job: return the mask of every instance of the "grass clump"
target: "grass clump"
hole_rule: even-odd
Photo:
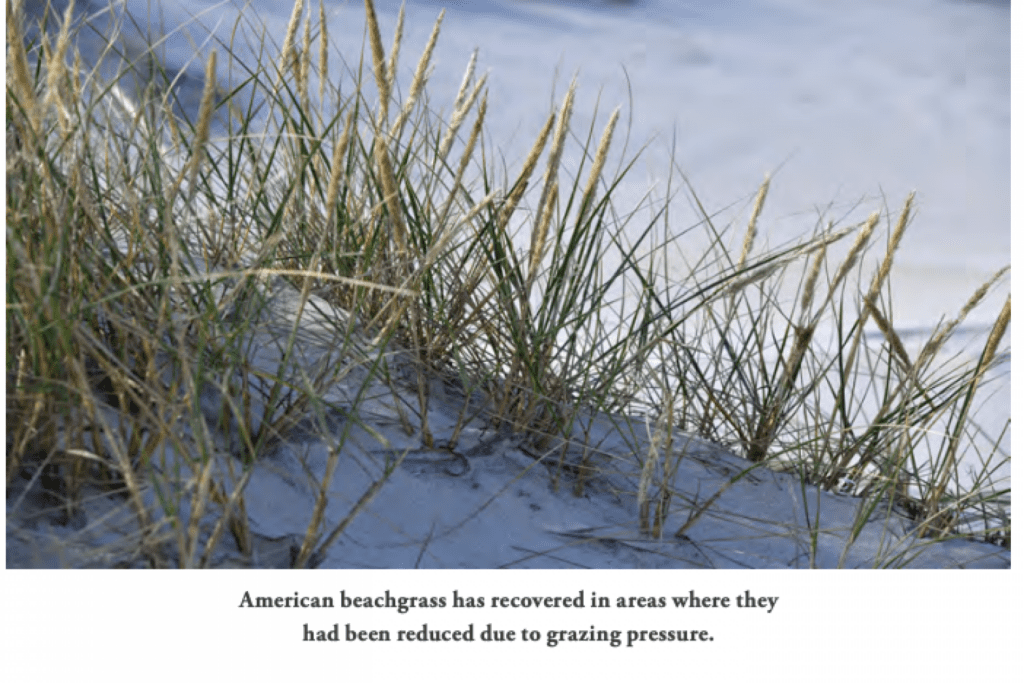
[[[558,484],[569,443],[594,412],[648,414],[655,424],[637,460],[639,528],[658,536],[673,504],[693,510],[681,536],[715,500],[684,500],[670,483],[680,456],[671,444],[678,427],[735,447],[756,466],[786,467],[826,490],[852,489],[876,506],[900,506],[927,536],[977,535],[1009,547],[1008,488],[986,478],[1003,464],[1001,436],[985,447],[971,419],[985,378],[998,363],[1010,312],[1009,297],[978,358],[967,364],[934,366],[952,333],[1005,271],[1000,271],[912,357],[888,317],[885,295],[895,252],[912,216],[913,197],[908,198],[890,234],[885,255],[863,292],[853,280],[884,217],[878,211],[852,227],[819,226],[805,241],[758,255],[756,234],[769,183],[760,188],[739,255],[691,191],[700,219],[684,231],[670,224],[667,199],[647,219],[618,213],[611,200],[631,163],[609,178],[605,168],[619,113],[582,138],[582,163],[566,168],[576,82],[547,118],[518,173],[496,169],[483,142],[488,93],[472,59],[449,115],[430,106],[426,87],[440,16],[402,97],[398,84],[402,14],[388,55],[371,0],[366,1],[369,64],[360,63],[341,84],[330,76],[325,12],[297,0],[281,46],[239,17],[230,43],[209,49],[200,103],[191,117],[176,74],[161,70],[155,51],[139,57],[110,30],[99,61],[122,64],[114,80],[86,67],[73,44],[73,7],[28,32],[17,3],[7,4],[7,487],[19,497],[42,496],[71,524],[84,494],[125,498],[141,531],[126,541],[128,563],[188,566],[214,565],[226,537],[244,555],[253,555],[245,498],[253,463],[301,428],[328,437],[332,444],[306,534],[293,545],[290,565],[311,566],[384,485],[400,459],[376,463],[369,486],[340,524],[328,529],[324,517],[330,481],[340,460],[367,449],[356,433],[375,434],[360,408],[403,383],[414,388],[415,406],[396,404],[403,428],[428,448],[436,445],[429,414],[431,378],[448,377],[467,396],[482,391],[494,427],[526,435],[534,448],[553,456]],[[678,242],[702,231],[709,244],[684,278],[670,277],[668,262],[685,259]],[[986,470],[966,486],[957,480],[960,461],[980,450]],[[574,468],[577,494],[597,471],[586,458]],[[317,317],[316,301],[327,301],[348,315]],[[853,237],[837,268],[827,258]],[[797,269],[799,285],[791,304],[786,289]],[[311,341],[306,314],[318,321]],[[872,324],[885,343],[868,340]],[[284,315],[281,296],[296,304]],[[354,389],[339,399],[339,383]]]

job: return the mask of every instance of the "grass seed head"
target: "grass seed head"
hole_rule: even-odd
[[[752,249],[757,232],[757,221],[762,211],[769,185],[770,177],[766,175],[765,179],[761,185],[755,200],[755,204],[748,225],[741,251],[737,268],[742,270]]]
[[[620,108],[616,107],[609,119],[603,132],[588,179],[583,192],[583,200],[580,211],[581,221],[585,220],[584,215],[590,208],[596,194],[596,190],[608,153],[616,124],[620,115]]]
[[[304,0],[296,0],[285,31],[285,36],[283,41],[278,69],[282,80],[290,71],[294,74],[298,74],[298,55],[296,54],[295,41],[304,5]]]

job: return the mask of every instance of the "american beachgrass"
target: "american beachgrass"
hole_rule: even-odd
[[[124,499],[141,530],[121,548],[130,566],[208,567],[222,541],[252,554],[245,498],[252,462],[299,426],[325,434],[333,428],[326,389],[344,380],[358,387],[341,438],[336,437],[304,540],[292,551],[292,566],[312,566],[386,483],[398,460],[381,463],[373,483],[340,523],[328,528],[324,516],[329,480],[339,461],[361,446],[348,436],[362,425],[358,408],[373,382],[410,384],[417,397],[404,426],[430,447],[435,438],[427,421],[430,378],[444,376],[470,394],[484,392],[493,426],[526,435],[537,452],[547,453],[554,487],[568,480],[577,495],[601,472],[597,464],[563,462],[575,428],[597,412],[648,415],[649,434],[623,434],[646,445],[637,455],[637,533],[683,536],[739,477],[699,501],[673,488],[672,475],[685,453],[673,447],[679,428],[732,447],[756,468],[786,469],[822,490],[852,493],[864,502],[849,543],[877,509],[913,518],[917,535],[935,540],[966,537],[1010,548],[1009,483],[993,478],[1009,464],[1007,434],[985,434],[972,419],[1008,352],[1001,345],[1010,317],[1009,296],[976,357],[947,349],[959,325],[1009,270],[999,270],[912,356],[892,321],[890,269],[916,204],[909,196],[898,213],[876,211],[844,227],[821,219],[800,242],[760,252],[756,234],[770,179],[761,185],[737,250],[731,224],[721,228],[684,181],[699,220],[681,231],[667,215],[674,180],[649,215],[619,213],[612,199],[635,159],[627,159],[611,174],[608,161],[620,111],[579,137],[570,131],[577,83],[548,115],[518,171],[498,167],[485,143],[486,81],[471,62],[449,113],[431,106],[426,87],[443,12],[403,91],[399,87],[402,14],[387,53],[373,3],[366,0],[368,54],[340,80],[328,73],[331,51],[324,9],[297,1],[281,45],[243,18],[209,51],[197,116],[189,117],[156,46],[141,54],[111,30],[100,64],[121,63],[117,78],[104,77],[76,51],[71,7],[28,30],[17,2],[7,4],[7,487],[20,482],[14,513],[35,488],[67,523],[88,494]],[[331,354],[310,367],[300,355],[298,323],[280,330],[276,372],[251,363],[254,331],[267,328],[265,310],[280,283],[295,289],[301,310],[313,292],[351,314],[334,322]],[[399,378],[387,359],[399,347],[416,371]],[[679,247],[682,237],[708,246],[692,260]],[[670,510],[689,511],[681,529],[664,529]],[[879,551],[878,566],[899,566],[911,558]],[[982,463],[970,482],[960,480],[965,457]],[[868,247],[885,239],[881,263],[867,262]],[[686,276],[673,275],[669,263],[688,263]]]

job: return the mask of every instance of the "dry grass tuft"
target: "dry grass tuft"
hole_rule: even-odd
[[[154,74],[132,94],[127,87],[132,63],[114,83],[83,67],[68,12],[33,34],[12,2],[7,9],[7,473],[9,521],[37,491],[70,520],[87,493],[125,500],[139,531],[130,537],[129,565],[204,567],[222,562],[226,545],[242,556],[255,557],[245,495],[255,464],[301,428],[331,440],[306,532],[293,549],[292,566],[313,566],[386,483],[401,457],[378,462],[344,520],[327,529],[328,488],[343,458],[370,457],[354,433],[376,435],[361,409],[390,395],[403,429],[431,447],[430,382],[444,376],[468,397],[454,439],[468,419],[471,395],[481,394],[495,428],[520,433],[539,449],[563,449],[552,475],[558,483],[570,439],[585,413],[648,414],[653,425],[636,472],[639,528],[660,537],[670,511],[689,505],[673,489],[679,428],[737,447],[752,463],[793,469],[812,484],[865,497],[865,517],[882,505],[901,507],[928,536],[970,535],[1009,545],[1009,485],[993,478],[1010,461],[999,436],[988,442],[972,420],[987,378],[998,368],[1010,316],[1009,296],[977,359],[950,353],[952,334],[1007,273],[1001,270],[968,301],[953,322],[938,326],[916,357],[891,321],[891,272],[914,205],[908,196],[868,287],[857,282],[882,215],[876,211],[854,227],[819,226],[802,242],[759,254],[756,238],[770,184],[767,177],[757,193],[738,260],[724,248],[730,240],[694,196],[707,246],[688,275],[672,277],[666,264],[684,259],[664,205],[647,221],[615,211],[612,197],[633,161],[616,174],[605,172],[620,110],[613,111],[599,138],[593,120],[574,168],[565,168],[577,88],[574,78],[557,112],[549,113],[517,176],[502,184],[483,139],[488,97],[473,54],[447,120],[425,103],[441,16],[414,67],[406,98],[397,96],[402,16],[386,56],[373,1],[365,3],[371,63],[342,84],[330,80],[325,11],[320,3],[316,69],[313,18],[297,0],[277,55],[241,19],[230,42],[208,53],[201,102],[189,117],[172,74]],[[299,315],[314,315],[321,300],[347,312],[322,322],[322,337],[314,342],[298,316],[281,323],[274,307],[282,292],[295,293]],[[970,483],[958,479],[964,458],[979,455],[985,466]],[[256,57],[241,83],[221,83],[223,73],[238,73],[250,52]],[[597,471],[586,459],[577,468],[576,494]],[[682,536],[720,495],[690,510]],[[853,234],[852,243],[833,271],[828,257]],[[346,403],[326,398],[342,385],[355,388]],[[545,148],[548,154],[539,183],[530,188]],[[328,416],[349,415],[341,435]],[[368,100],[363,80],[371,75],[378,91]],[[408,383],[417,400],[397,399]],[[881,331],[880,342],[866,332],[869,321]],[[105,57],[119,53],[114,35]],[[476,108],[468,137],[461,129]]]

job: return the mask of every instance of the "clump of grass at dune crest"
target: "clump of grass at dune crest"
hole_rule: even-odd
[[[205,567],[227,531],[244,554],[252,543],[244,507],[250,464],[300,422],[327,433],[333,408],[322,396],[338,382],[401,381],[389,371],[388,349],[401,348],[412,363],[419,404],[410,410],[407,427],[431,447],[429,378],[443,375],[486,395],[493,424],[525,434],[555,461],[575,425],[596,411],[649,414],[656,439],[638,461],[640,529],[657,534],[671,506],[692,508],[689,527],[714,500],[683,500],[665,475],[656,494],[649,491],[656,469],[670,475],[682,455],[671,449],[675,427],[735,446],[756,467],[784,467],[827,490],[851,488],[874,508],[894,505],[917,520],[921,536],[971,535],[1010,547],[1009,487],[989,479],[1007,460],[1001,434],[986,442],[971,419],[989,372],[1006,353],[999,348],[1011,314],[1009,297],[978,358],[955,365],[935,361],[957,327],[1007,270],[1000,271],[912,357],[889,318],[889,274],[914,206],[910,196],[891,227],[885,255],[866,283],[853,282],[885,218],[877,211],[852,226],[817,225],[801,243],[758,255],[756,233],[769,182],[761,187],[739,252],[693,194],[699,219],[686,229],[669,224],[668,198],[646,218],[617,212],[612,199],[631,162],[612,175],[607,162],[620,114],[580,138],[569,131],[576,100],[575,82],[546,119],[521,167],[512,174],[495,166],[484,139],[488,94],[472,60],[449,113],[430,106],[426,86],[441,17],[401,93],[402,15],[387,51],[372,2],[367,0],[367,60],[341,78],[328,73],[331,51],[324,10],[297,1],[281,46],[241,18],[230,34],[239,40],[208,51],[203,94],[194,118],[177,98],[176,74],[159,71],[157,53],[131,55],[113,32],[101,62],[122,62],[118,79],[103,78],[73,52],[71,9],[28,33],[16,2],[7,4],[7,486],[19,478],[38,484],[70,520],[87,485],[126,498],[144,533],[128,541],[138,562]],[[281,282],[297,290],[300,309],[314,293],[351,314],[334,322],[333,354],[308,367],[300,356],[298,326],[281,330],[276,373],[250,364],[252,337]],[[308,566],[389,478],[391,462],[338,528],[322,528],[327,480],[293,565]],[[709,245],[684,278],[669,276],[683,238]],[[957,465],[970,454],[986,466],[972,483],[959,482]],[[331,451],[328,478],[347,447],[343,437]],[[794,273],[800,282],[796,297],[786,295]]]

